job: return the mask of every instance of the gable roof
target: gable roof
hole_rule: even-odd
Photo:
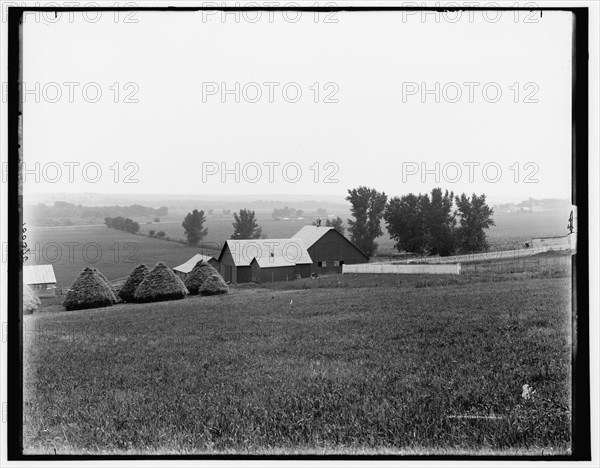
[[[199,261],[204,260],[207,262],[214,257],[200,254],[196,254],[186,262],[178,266],[173,268],[174,271],[178,271],[186,274],[190,272]]]
[[[309,248],[322,237],[328,232],[333,229],[333,227],[321,226],[306,225],[299,230],[294,236],[294,238],[300,238],[303,242],[307,249]]]
[[[23,282],[26,284],[33,284],[56,283],[56,279],[52,265],[31,265],[27,266],[23,266]]]
[[[308,249],[324,236],[327,233],[332,230],[343,239],[352,246],[366,258],[369,259],[369,256],[367,255],[346,237],[332,227],[307,225],[301,228],[294,236],[294,238],[298,238],[302,240],[307,249]]]
[[[311,264],[312,260],[302,240],[297,238],[291,239],[259,239],[237,240],[227,240],[224,245],[219,257],[219,262],[225,250],[228,247],[235,266],[249,266],[255,258],[260,268],[273,267],[293,266],[297,264]]]

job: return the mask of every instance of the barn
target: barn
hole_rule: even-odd
[[[301,240],[292,238],[293,239],[264,239],[242,240],[226,240],[218,259],[220,273],[226,281],[233,283],[262,282],[268,282],[292,280],[297,277],[309,277],[312,261]]]
[[[56,279],[52,265],[31,265],[23,267],[23,283],[29,285],[34,291],[38,297],[43,297],[54,296],[56,293]]]
[[[212,266],[218,271],[219,270],[218,261],[213,257],[200,254],[196,254],[186,262],[178,266],[173,268],[173,270],[180,279],[184,280],[194,267],[199,261],[204,260]]]
[[[344,236],[337,231],[332,227],[307,225],[295,234],[294,238],[301,239],[307,250],[312,260],[311,269],[311,273],[319,274],[342,273],[342,265],[348,264],[368,263],[369,257]]]

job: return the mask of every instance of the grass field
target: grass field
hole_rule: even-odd
[[[254,287],[236,287],[224,297],[189,297],[180,301],[140,305],[126,304],[96,310],[64,312],[55,299],[45,300],[41,312],[25,318],[24,377],[25,453],[161,453],[440,453],[569,454],[571,437],[570,396],[571,320],[570,269],[559,266],[545,270],[468,272],[460,277],[440,276],[433,281],[423,277],[384,275],[341,275]],[[536,389],[533,399],[522,398],[524,383]]]

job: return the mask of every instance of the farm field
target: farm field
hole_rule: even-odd
[[[235,287],[229,295],[220,297],[189,297],[180,301],[146,304],[123,304],[96,310],[64,312],[55,299],[46,299],[40,312],[24,318],[25,453],[237,453],[241,454],[266,453],[442,453],[569,454],[570,444],[571,279],[569,269],[556,266],[544,271],[474,271],[458,277],[443,276],[429,282],[423,277],[388,275],[341,275],[251,287]],[[524,383],[537,390],[533,399],[522,398]]]

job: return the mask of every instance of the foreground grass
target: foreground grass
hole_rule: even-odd
[[[191,297],[181,301],[141,305],[119,305],[105,309],[41,314],[26,317],[25,370],[25,449],[27,453],[199,453],[520,453],[568,453],[570,446],[570,278],[564,277],[426,287],[399,287],[394,283],[342,288],[317,288],[309,292],[301,290],[239,289],[222,298]],[[537,390],[532,400],[520,397],[525,383]]]

